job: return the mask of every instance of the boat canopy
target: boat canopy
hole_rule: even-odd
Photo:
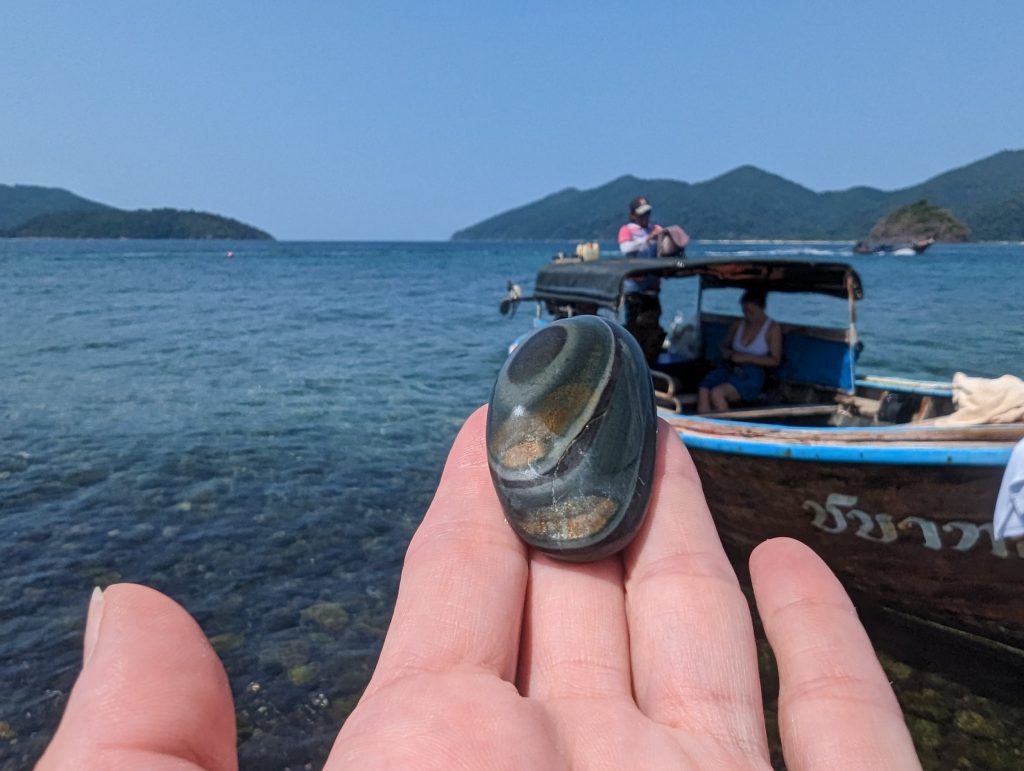
[[[630,276],[655,275],[667,278],[699,276],[703,287],[712,288],[734,287],[743,289],[760,288],[770,292],[800,292],[824,294],[840,298],[862,299],[863,291],[859,275],[845,263],[770,259],[643,259],[605,258],[592,261],[558,261],[545,266],[538,271],[534,292],[535,299],[562,303],[592,303],[615,310],[619,306],[623,281]]]

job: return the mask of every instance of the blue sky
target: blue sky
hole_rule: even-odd
[[[1024,149],[1024,2],[997,2],[706,2],[520,2],[500,4],[463,0],[350,2],[96,0],[71,4],[49,0],[4,0],[0,18],[0,182],[60,187],[123,208],[181,207],[213,211],[265,228],[281,239],[437,240],[473,222],[570,186],[592,188],[623,174],[699,182],[748,162],[818,191],[868,185],[888,190],[902,187],[1005,149]]]

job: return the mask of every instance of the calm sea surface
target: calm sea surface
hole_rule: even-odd
[[[235,695],[243,768],[317,768],[370,675],[390,614],[405,546],[428,504],[450,443],[467,414],[486,399],[508,342],[529,326],[529,308],[510,321],[496,311],[509,278],[529,288],[537,268],[570,243],[461,244],[0,241],[0,770],[30,767],[56,726],[77,672],[85,610],[92,587],[122,581],[144,582],[176,598],[196,617],[225,661]],[[956,369],[983,376],[1024,373],[1024,304],[1020,300],[1024,245],[937,245],[920,258],[854,257],[844,244],[697,244],[690,254],[764,254],[852,261],[866,285],[858,321],[865,347],[860,371],[948,378]],[[887,662],[928,767],[985,768],[986,753],[1021,761],[1019,685],[981,689],[894,656]],[[665,323],[691,299],[665,292]],[[845,317],[845,302],[820,311],[837,319]],[[781,301],[768,310],[785,321],[788,305]]]

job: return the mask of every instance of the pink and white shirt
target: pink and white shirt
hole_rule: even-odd
[[[649,236],[659,228],[655,226],[644,228],[634,222],[628,222],[621,227],[618,234],[620,252],[624,255],[644,258],[656,256],[656,247],[655,243],[647,240]]]

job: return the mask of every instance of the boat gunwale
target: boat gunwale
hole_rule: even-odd
[[[849,463],[862,463],[876,465],[926,465],[1006,467],[1013,447],[997,443],[973,444],[974,443],[933,445],[917,443],[905,444],[830,444],[826,443],[800,444],[742,437],[711,436],[678,432],[686,447],[745,457],[764,457],[798,461]]]
[[[987,424],[972,426],[956,426],[909,424],[894,426],[826,427],[789,426],[751,423],[714,417],[669,415],[664,417],[687,447],[740,456],[769,457],[789,460],[890,465],[1006,466],[1015,443],[1024,437],[1024,424]]]

